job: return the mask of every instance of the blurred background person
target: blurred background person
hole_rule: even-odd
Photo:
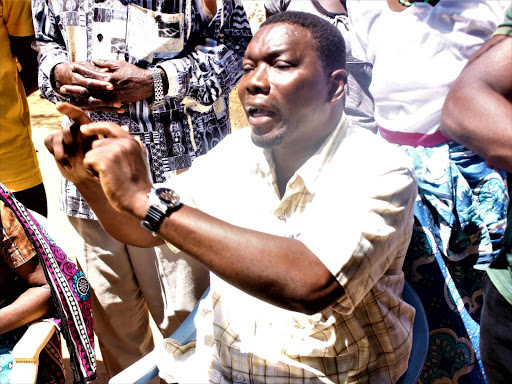
[[[393,0],[384,1],[347,1],[349,14],[373,69],[370,91],[375,101],[375,117],[382,137],[400,147],[413,160],[420,193],[415,206],[415,227],[404,266],[406,276],[420,296],[426,311],[430,330],[429,350],[420,379],[421,383],[446,382],[471,383],[485,383],[484,371],[479,351],[480,319],[482,303],[482,280],[485,274],[484,270],[498,254],[502,245],[508,200],[504,173],[487,167],[484,159],[466,147],[444,136],[440,130],[441,114],[446,95],[472,54],[491,37],[503,18],[508,1],[445,0],[424,2]]]
[[[30,0],[0,0],[0,174],[0,182],[7,186],[24,205],[42,215],[47,217],[47,200],[36,153],[32,140],[29,110],[26,97],[37,90],[37,54],[31,47],[34,37]]]
[[[505,19],[492,38],[481,47],[471,58],[447,96],[442,115],[442,130],[445,135],[463,144],[486,159],[487,163],[494,168],[512,172],[512,2],[507,11]],[[510,331],[512,324],[512,215],[509,204],[507,228],[505,232],[503,246],[497,258],[491,263],[483,282],[483,303],[481,319],[480,348],[488,384],[508,384],[512,377],[512,335]]]

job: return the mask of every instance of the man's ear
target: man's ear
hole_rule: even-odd
[[[345,95],[345,87],[347,83],[347,74],[346,70],[342,69],[337,69],[331,73],[329,80],[329,87],[330,85],[329,94],[329,102],[332,104],[342,101]]]

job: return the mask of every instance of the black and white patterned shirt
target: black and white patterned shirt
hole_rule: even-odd
[[[248,20],[240,0],[223,0],[223,7],[213,17],[202,0],[33,0],[33,13],[39,63],[39,86],[44,97],[53,102],[69,100],[54,89],[52,75],[53,68],[61,62],[88,61],[94,59],[125,60],[142,68],[158,66],[164,70],[169,80],[169,88],[166,98],[166,105],[158,110],[152,110],[149,106],[152,100],[145,100],[130,104],[123,114],[96,112],[90,114],[92,120],[109,121],[128,126],[132,135],[139,136],[145,145],[154,182],[163,182],[176,170],[189,167],[195,158],[206,153],[230,132],[229,111],[229,94],[241,77],[241,60],[252,35]],[[62,180],[61,208],[70,216],[94,220],[95,215],[72,183]]]

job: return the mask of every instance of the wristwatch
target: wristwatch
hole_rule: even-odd
[[[149,201],[149,207],[145,219],[141,221],[141,226],[155,236],[163,221],[167,217],[172,213],[178,210],[182,206],[179,195],[174,190],[167,188],[162,188],[154,189],[154,188],[148,193]]]
[[[152,104],[151,102],[150,108],[154,110],[159,108],[165,105],[164,89],[163,86],[162,76],[158,68],[154,67],[149,69],[152,73],[153,78],[154,94],[154,100]]]

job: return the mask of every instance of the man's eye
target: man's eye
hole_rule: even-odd
[[[254,68],[251,66],[243,66],[243,73],[247,73],[253,70]]]
[[[292,65],[286,62],[278,61],[273,64],[274,68],[281,69],[287,69],[292,67]]]

